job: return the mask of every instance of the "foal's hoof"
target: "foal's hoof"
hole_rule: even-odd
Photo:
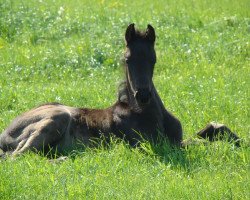
[[[0,158],[4,153],[2,149],[1,148],[0,151]]]
[[[1,150],[3,149],[0,149],[0,159],[5,159],[6,157],[5,153]]]
[[[203,129],[197,133],[198,137],[206,139],[210,139],[208,140],[211,141],[221,140],[225,138],[229,141],[234,141],[236,146],[240,146],[240,138],[226,126],[226,125],[213,122],[211,122]]]

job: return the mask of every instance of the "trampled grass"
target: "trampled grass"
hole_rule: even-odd
[[[250,199],[249,134],[250,130],[249,99],[250,68],[249,63],[250,38],[249,33],[249,4],[248,0],[234,1],[227,0],[219,1],[147,1],[84,1],[21,0],[23,1],[0,0],[0,131],[4,130],[13,118],[25,111],[42,103],[55,101],[72,106],[103,108],[112,105],[116,100],[117,87],[123,78],[121,60],[124,47],[124,32],[129,23],[134,22],[138,28],[145,29],[148,22],[155,27],[157,35],[156,49],[158,58],[155,69],[154,82],[165,106],[182,121],[184,132],[184,137],[188,138],[211,121],[217,121],[226,124],[247,142],[240,149],[221,141],[206,146],[200,145],[191,147],[185,150],[171,149],[165,144],[153,147],[146,143],[144,150],[130,148],[122,142],[114,142],[107,148],[88,149],[73,156],[61,163],[51,163],[45,157],[29,153],[14,159],[0,160],[0,199],[177,199]]]

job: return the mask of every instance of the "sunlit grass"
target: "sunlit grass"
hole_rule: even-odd
[[[0,0],[0,131],[3,131],[14,117],[23,112],[45,102],[57,102],[79,107],[105,108],[113,104],[117,97],[116,93],[119,83],[123,78],[121,60],[124,48],[124,33],[128,24],[133,22],[141,29],[145,29],[149,22],[155,27],[157,36],[156,47],[158,59],[155,69],[154,82],[165,106],[182,121],[184,132],[184,137],[188,138],[211,121],[218,121],[227,125],[248,143],[250,130],[249,99],[250,68],[249,63],[250,38],[249,33],[249,4],[248,0],[234,1],[153,1],[67,1],[42,1],[26,0],[20,1]],[[26,154],[15,159],[0,160],[0,199],[154,199],[250,199],[249,162],[250,148],[246,145],[237,149],[231,144],[219,142],[206,146],[201,145],[182,150],[171,150],[167,144],[153,147],[146,143],[144,149],[131,149],[125,144],[115,141],[109,148],[89,149],[76,155],[61,163],[50,163],[47,158],[34,154]]]

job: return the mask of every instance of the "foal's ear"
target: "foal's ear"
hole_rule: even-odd
[[[147,39],[152,42],[154,43],[155,41],[156,36],[155,35],[155,31],[153,27],[149,24],[148,23],[147,29],[145,34],[147,35],[145,35],[146,39]]]
[[[129,43],[134,39],[135,35],[135,30],[134,23],[133,23],[131,24],[127,27],[127,29],[125,34],[125,38],[127,45]]]

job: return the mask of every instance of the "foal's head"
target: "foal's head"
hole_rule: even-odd
[[[125,65],[126,69],[127,81],[129,85],[130,89],[136,100],[140,105],[148,104],[150,102],[152,94],[151,94],[153,86],[152,79],[154,66],[156,62],[156,54],[154,48],[155,37],[155,33],[154,28],[149,24],[145,32],[140,32],[134,29],[134,24],[130,24],[127,29],[125,35],[126,44],[125,59],[126,63]]]

